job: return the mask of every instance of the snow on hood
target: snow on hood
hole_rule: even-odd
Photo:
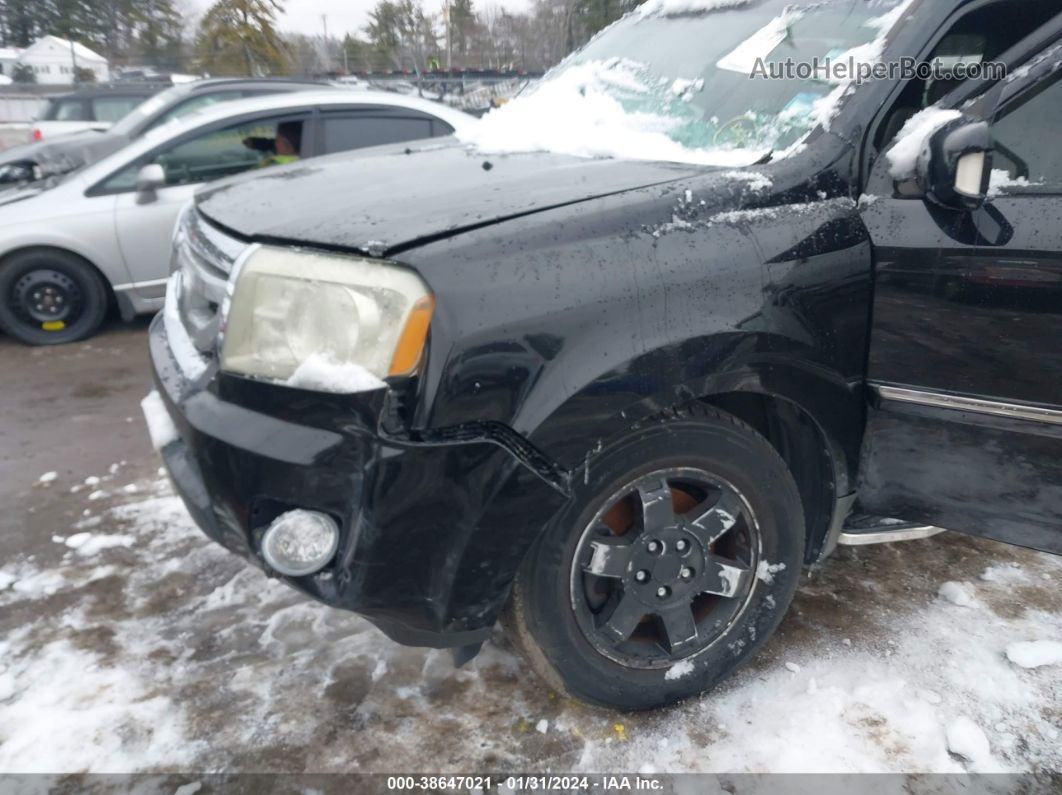
[[[575,64],[542,83],[532,92],[488,113],[479,124],[457,133],[458,139],[486,154],[528,153],[545,151],[579,157],[601,157],[734,167],[752,165],[764,157],[768,151],[718,148],[687,148],[667,134],[683,124],[683,120],[643,111],[630,112],[606,89],[613,87],[637,94],[649,94],[650,88],[641,77],[642,65],[629,61],[613,59]]]

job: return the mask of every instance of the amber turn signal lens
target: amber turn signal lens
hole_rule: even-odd
[[[412,374],[420,363],[427,337],[434,307],[434,297],[426,296],[418,300],[412,310],[400,338],[390,367],[389,376],[407,376]]]

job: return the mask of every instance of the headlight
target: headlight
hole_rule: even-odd
[[[433,299],[423,282],[410,270],[385,262],[357,257],[261,246],[247,257],[234,275],[224,328],[221,368],[228,372],[280,381],[292,386],[336,392],[357,392],[384,386],[380,378],[412,374],[420,364],[433,308]]]

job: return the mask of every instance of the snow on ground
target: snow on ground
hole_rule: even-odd
[[[952,534],[909,544],[846,549],[808,575],[780,633],[756,660],[711,694],[668,710],[625,715],[586,706],[548,692],[499,638],[465,669],[455,672],[445,652],[399,647],[356,616],[313,604],[203,538],[163,482],[140,481],[136,494],[116,490],[73,527],[54,527],[53,545],[0,565],[0,772],[159,771],[469,772],[474,770],[679,772],[870,771],[936,772],[1062,769],[1062,594],[1062,559]]]

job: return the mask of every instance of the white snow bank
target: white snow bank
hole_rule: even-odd
[[[890,167],[890,175],[897,180],[909,179],[915,176],[918,158],[927,145],[930,137],[944,125],[962,117],[962,113],[957,110],[948,110],[935,107],[929,107],[916,114],[908,120],[899,133],[894,144],[886,154]]]
[[[967,716],[961,716],[948,723],[946,730],[946,735],[948,750],[976,765],[990,763],[992,758],[990,744],[983,730]]]
[[[947,601],[953,604],[964,607],[977,607],[979,603],[975,595],[973,587],[969,584],[950,581],[942,584],[938,590],[938,596]]]
[[[121,534],[109,535],[83,532],[69,536],[64,542],[67,547],[76,550],[78,554],[85,556],[94,555],[105,549],[120,547],[129,548],[135,541],[133,536]]]
[[[647,93],[650,89],[639,75],[640,65],[616,59],[574,65],[543,82],[532,92],[488,113],[479,123],[458,132],[456,137],[485,154],[524,153],[546,151],[581,157],[608,157],[736,167],[752,165],[766,154],[765,150],[705,148],[691,149],[670,138],[668,133],[685,122],[681,119],[644,112],[628,112],[607,88],[616,87],[633,94]]]
[[[155,450],[160,451],[169,444],[178,439],[178,432],[161,397],[158,392],[153,390],[140,402],[145,418],[152,444]],[[100,482],[95,478],[95,483]]]
[[[1062,642],[1049,640],[1036,640],[1034,641],[1018,642],[1012,643],[1006,647],[1006,655],[1008,660],[1021,667],[1029,669],[1062,663]]]
[[[152,681],[140,682],[128,669],[101,665],[93,655],[77,649],[64,640],[52,643],[16,665],[10,673],[18,699],[3,707],[3,719],[0,723],[0,770],[27,774],[89,771],[122,772],[145,768],[153,761],[176,767],[192,758],[182,711]]]
[[[285,382],[287,386],[330,393],[346,394],[370,391],[386,388],[387,384],[357,363],[339,364],[326,354],[313,354],[303,361],[289,379]]]

